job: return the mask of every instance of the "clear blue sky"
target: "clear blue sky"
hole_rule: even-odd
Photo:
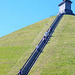
[[[62,2],[64,0],[0,0],[0,37],[4,36],[15,31],[20,29],[29,25],[37,22],[49,17],[53,15],[57,15],[57,14],[59,10],[58,4]],[[72,5],[72,9],[74,13],[75,11],[75,2],[74,2],[75,0],[72,0],[73,4]]]

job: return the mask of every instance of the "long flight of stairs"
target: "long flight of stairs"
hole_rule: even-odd
[[[48,32],[49,31],[49,35],[45,37],[45,41],[44,42],[42,38],[38,45],[39,47],[37,50],[35,47],[35,49],[28,59],[24,65],[21,70],[21,74],[18,73],[18,75],[28,75],[29,72],[32,67],[36,61],[39,56],[42,52],[44,48],[50,39],[55,29],[60,21],[64,14],[58,14],[57,16],[47,31]],[[50,29],[50,31],[48,30]]]

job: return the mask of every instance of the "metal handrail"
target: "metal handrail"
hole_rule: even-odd
[[[43,40],[41,39],[41,40],[38,45],[39,45],[40,51],[38,52],[38,50],[35,48],[35,50],[33,52],[30,56],[22,68],[21,70],[22,72],[23,73],[23,70],[25,71],[24,69],[26,68],[27,65],[28,65],[29,70],[31,69],[29,68],[31,64],[33,64],[34,61],[35,59],[35,58],[39,58],[37,57],[40,54],[40,51],[42,52],[43,49],[44,49],[45,46],[49,40],[58,23],[59,23],[60,19],[62,18],[63,14],[59,14],[59,15],[57,15],[57,16],[49,28],[51,28],[51,30],[49,31],[49,29],[47,30],[47,33],[49,31],[50,34],[49,34],[49,36],[46,37],[46,42],[42,46]],[[36,57],[33,58],[34,55],[35,55],[35,53],[37,52]],[[32,58],[34,59],[31,61]],[[32,62],[29,64],[29,62]],[[28,70],[28,69],[25,69]],[[24,74],[27,75],[27,74]],[[48,38],[48,37],[50,37]],[[18,74],[19,75],[19,73]],[[58,22],[58,23],[57,23]],[[56,24],[57,23],[57,24]],[[55,25],[56,25],[56,26]],[[29,65],[28,64],[29,64]],[[23,75],[23,74],[22,75]]]

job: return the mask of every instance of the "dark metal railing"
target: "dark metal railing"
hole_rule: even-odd
[[[57,15],[57,16],[49,28],[50,28],[50,31],[48,28],[47,33],[49,31],[49,35],[45,37],[45,39],[46,37],[45,42],[41,39],[41,40],[38,45],[39,45],[39,49],[36,49],[35,47],[35,49],[28,59],[24,65],[21,70],[21,74],[18,73],[18,75],[27,75],[34,64],[41,53],[48,42],[54,31],[60,21],[64,14],[61,14]]]

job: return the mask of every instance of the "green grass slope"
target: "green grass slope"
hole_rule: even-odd
[[[74,73],[75,67],[75,28],[74,30],[75,26],[75,16],[71,16],[65,15],[67,16],[64,16],[56,29],[51,39],[47,45],[46,46],[43,52],[38,59],[36,63],[31,70],[29,74],[30,75],[75,75],[75,71]],[[42,37],[44,33],[48,28],[55,18],[55,16],[53,17],[51,17],[34,24],[26,27],[10,34],[0,38],[0,75],[15,75],[17,74],[19,70],[23,65],[26,61],[35,48],[38,43]],[[45,25],[47,23],[50,25]]]
[[[49,42],[46,46],[43,52],[40,56],[33,68],[31,70],[29,74],[30,75],[75,75],[75,16],[71,16],[65,15],[67,16],[64,16],[56,29],[53,35],[53,36]]]
[[[28,58],[35,48],[37,44],[40,40],[42,37],[44,33],[48,28],[53,21],[55,17],[56,16],[49,18],[48,18],[32,25],[26,27],[10,34],[0,38],[0,75],[16,75],[19,71],[21,67],[22,69],[22,67]],[[46,23],[50,25],[47,26],[45,25]]]

